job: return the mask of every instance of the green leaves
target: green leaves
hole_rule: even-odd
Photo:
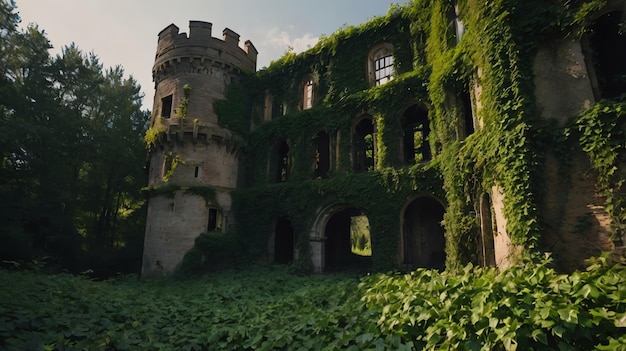
[[[119,350],[207,350],[274,350],[289,349],[312,350],[586,350],[614,350],[626,347],[626,266],[609,266],[601,257],[586,271],[565,275],[548,268],[547,262],[499,271],[467,266],[457,274],[420,269],[407,274],[389,273],[363,277],[360,282],[349,276],[318,276],[300,277],[286,274],[286,269],[268,268],[242,272],[229,271],[191,280],[166,280],[94,282],[67,275],[46,276],[37,274],[0,271],[0,349],[20,350],[26,347],[49,349],[115,348]]]

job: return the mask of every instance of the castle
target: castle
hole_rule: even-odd
[[[579,268],[585,259],[602,251],[618,253],[626,241],[626,215],[622,185],[625,179],[626,143],[626,36],[624,32],[625,0],[552,2],[511,0],[484,1],[416,0],[359,26],[343,28],[302,54],[289,53],[261,71],[256,71],[257,50],[250,41],[240,47],[238,34],[225,28],[222,39],[212,37],[211,23],[190,21],[188,35],[172,24],[159,33],[153,73],[155,92],[152,116],[146,139],[150,147],[149,198],[142,273],[175,272],[201,232],[223,232],[241,239],[246,256],[260,262],[291,263],[311,272],[334,271],[356,266],[367,269],[458,268],[469,262],[484,266],[506,267],[549,251],[560,269],[568,271]]]

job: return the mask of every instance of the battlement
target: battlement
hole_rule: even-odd
[[[158,35],[158,41],[157,50],[154,67],[159,67],[164,63],[176,59],[187,58],[198,58],[207,59],[218,62],[222,62],[235,67],[243,71],[255,71],[258,52],[254,46],[250,41],[246,41],[243,48],[239,46],[240,35],[228,28],[224,28],[222,39],[212,37],[212,23],[200,21],[189,21],[189,36],[184,32],[179,32],[179,28],[175,25],[171,24],[162,30]]]

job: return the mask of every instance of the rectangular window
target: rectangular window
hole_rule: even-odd
[[[377,86],[382,85],[393,79],[393,55],[388,55],[375,60],[375,85]]]
[[[310,79],[306,81],[304,88],[304,99],[303,108],[304,110],[312,108],[313,90],[313,80]]]
[[[170,95],[161,99],[161,116],[165,118],[169,118],[171,117],[172,109],[172,103],[173,97],[174,96]]]
[[[198,178],[200,173],[200,169],[199,166],[197,166],[195,167],[194,176],[196,178]]]

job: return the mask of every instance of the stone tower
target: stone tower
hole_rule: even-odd
[[[200,233],[213,230],[226,230],[234,221],[231,211],[231,191],[237,187],[239,158],[237,144],[233,142],[233,132],[219,125],[213,106],[215,101],[224,99],[227,86],[237,81],[242,73],[256,71],[257,52],[251,41],[246,41],[242,49],[239,45],[239,35],[228,28],[224,29],[222,39],[212,37],[212,23],[197,21],[189,21],[189,35],[179,32],[179,28],[172,23],[159,33],[157,51],[152,71],[155,91],[151,121],[147,139],[151,146],[149,174],[149,199],[142,269],[142,274],[173,271],[180,263],[186,252],[193,247],[195,239]]]

